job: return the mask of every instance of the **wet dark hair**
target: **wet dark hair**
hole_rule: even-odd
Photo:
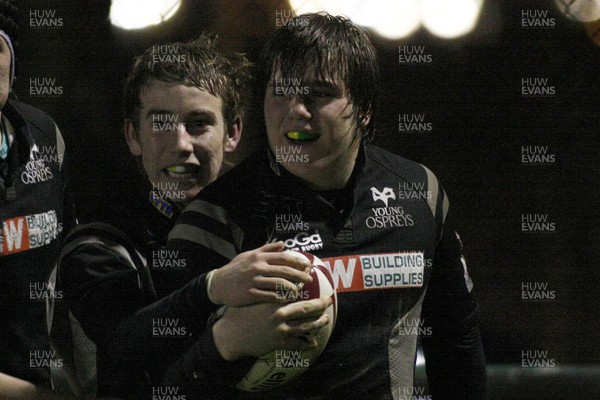
[[[3,30],[11,39],[14,45],[18,41],[19,35],[19,30],[17,22],[18,16],[18,8],[15,6],[13,1],[7,0],[0,0],[0,30]]]
[[[17,66],[18,51],[19,28],[18,25],[18,8],[14,5],[14,1],[10,0],[0,0],[0,30],[4,31],[10,38],[14,52],[15,53],[11,55],[13,58],[12,62]],[[14,94],[11,90],[11,95],[15,95]]]
[[[142,105],[140,97],[144,86],[154,79],[169,82],[180,82],[189,83],[221,99],[223,104],[223,114],[225,123],[231,124],[237,116],[243,117],[244,110],[241,98],[250,76],[249,70],[250,62],[241,54],[225,55],[217,50],[217,39],[215,35],[203,35],[197,39],[186,43],[180,42],[155,45],[145,50],[145,52],[134,60],[134,64],[126,80],[124,88],[124,117],[133,121],[135,129],[139,128],[139,115]],[[171,49],[173,57],[162,60],[156,55],[161,47]]]
[[[300,15],[290,20],[286,26],[280,28],[264,47],[260,59],[260,66],[258,76],[258,98],[262,104],[269,83],[279,71],[283,77],[302,77],[310,64],[314,65],[315,77],[319,79],[330,80],[340,79],[345,85],[345,89],[353,108],[352,117],[357,127],[357,137],[367,141],[371,140],[375,131],[373,115],[376,109],[378,93],[378,65],[376,51],[365,31],[346,18],[321,12]],[[360,122],[367,116],[372,116],[367,127],[362,128]]]

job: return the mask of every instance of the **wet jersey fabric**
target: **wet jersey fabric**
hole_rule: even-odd
[[[50,386],[49,371],[52,366],[61,363],[49,349],[45,315],[46,301],[48,294],[47,280],[59,251],[61,237],[74,222],[73,209],[66,194],[66,181],[61,170],[64,156],[64,142],[56,124],[47,114],[33,107],[14,101],[8,101],[2,112],[2,129],[11,131],[12,142],[6,158],[0,160],[0,278],[3,288],[0,295],[0,372],[38,384]]]
[[[329,343],[319,358],[296,380],[267,392],[254,394],[241,392],[232,387],[252,363],[247,359],[229,364],[221,359],[212,342],[210,325],[180,358],[167,369],[164,382],[185,393],[188,399],[402,399],[412,392],[417,342],[420,336],[426,354],[428,378],[433,399],[485,399],[485,366],[477,324],[478,312],[459,237],[447,221],[449,202],[434,174],[425,167],[373,146],[362,147],[347,188],[318,193],[282,167],[271,153],[254,155],[201,192],[185,210],[169,236],[168,248],[175,249],[198,274],[220,267],[241,252],[257,248],[269,242],[283,241],[287,249],[310,252],[323,260],[332,273],[338,294],[338,319]]]

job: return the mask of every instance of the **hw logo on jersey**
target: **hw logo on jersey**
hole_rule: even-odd
[[[372,196],[374,202],[378,201],[382,201],[385,205],[385,207],[388,207],[388,202],[390,198],[394,199],[395,201],[396,197],[396,196],[393,189],[389,187],[385,187],[380,191],[376,188],[375,187],[371,187]]]
[[[24,216],[9,219],[4,221],[2,229],[2,235],[0,243],[1,251],[2,255],[8,255],[22,251],[29,250],[29,239],[28,241],[29,234],[28,227]]]
[[[61,225],[57,221],[57,217],[55,209],[47,212],[25,216],[21,216],[8,219],[3,222],[0,238],[0,255],[4,256],[39,247],[49,244],[53,240],[57,238],[61,230]]]
[[[338,292],[345,292],[395,288],[418,288],[424,285],[424,268],[431,265],[431,260],[425,258],[423,252],[402,252],[400,253],[389,253],[358,255],[341,256],[321,259],[330,271],[334,279],[334,283]]]

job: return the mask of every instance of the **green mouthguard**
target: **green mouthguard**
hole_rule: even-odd
[[[172,166],[167,168],[168,172],[180,173],[184,173],[193,172],[197,170],[197,168],[189,165],[181,165],[177,166]]]
[[[172,167],[168,167],[167,169],[169,172],[180,173],[185,173],[186,171],[186,170],[185,166],[170,166]]]
[[[289,139],[298,140],[312,140],[318,138],[319,135],[315,133],[303,131],[290,131],[286,133],[286,135]]]

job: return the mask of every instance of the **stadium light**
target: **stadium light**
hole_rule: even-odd
[[[298,15],[306,13],[312,13],[321,11],[325,11],[333,15],[343,15],[342,8],[344,8],[344,0],[289,0],[290,5],[295,14]],[[350,8],[357,2],[354,0],[348,0],[349,5],[346,5],[346,9]]]
[[[296,15],[311,12],[326,11],[331,14],[346,16],[359,25],[370,28],[386,39],[399,39],[408,36],[420,27],[420,17],[419,0],[397,0],[393,2],[386,0],[371,0],[367,2],[363,0],[290,0],[289,2]]]
[[[355,8],[353,14],[349,15],[354,22],[358,24],[372,29],[386,39],[400,39],[408,36],[416,31],[421,26],[421,13],[419,0],[399,0],[392,2],[385,0],[372,0],[368,2],[360,2],[360,7]]]
[[[404,38],[415,32],[423,24],[431,33],[443,38],[450,39],[462,36],[474,29],[479,18],[483,5],[483,0],[397,0],[393,1],[385,0],[289,0],[291,9],[298,15],[309,12],[326,11],[335,15],[345,15],[359,25],[370,28],[383,37],[391,40]]]
[[[478,20],[483,4],[483,0],[455,0],[451,1],[445,0],[422,0],[422,21],[427,30],[439,37],[447,39],[453,39],[465,35],[474,29]]]
[[[600,19],[600,0],[555,0],[555,2],[561,12],[570,18],[582,22],[592,22]]]
[[[149,26],[156,25],[167,20],[172,17],[179,8],[181,4],[181,0],[112,0],[110,12],[110,19],[112,24],[121,28],[129,30],[136,29],[141,29]]]

